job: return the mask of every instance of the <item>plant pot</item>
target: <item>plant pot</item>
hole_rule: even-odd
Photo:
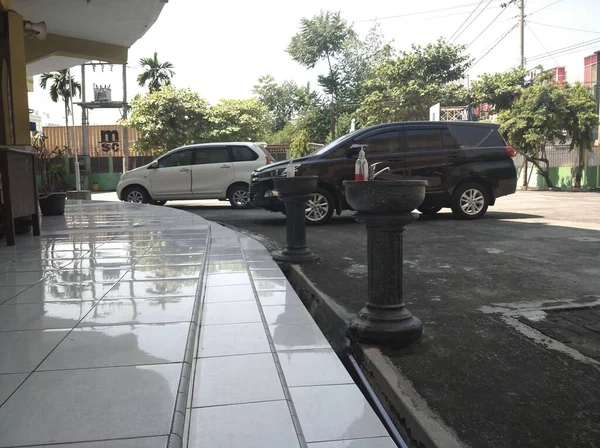
[[[99,183],[97,182],[93,182],[92,185],[92,190],[95,191],[99,191]]]
[[[397,181],[379,180],[372,181],[344,181],[346,199],[350,206],[356,211],[360,213],[370,214],[403,213],[410,212],[420,206],[425,197],[425,189],[428,181],[420,180]]]
[[[40,210],[44,216],[55,216],[64,215],[65,209],[66,197],[67,197],[66,193],[52,193],[45,196],[40,197],[39,200]]]

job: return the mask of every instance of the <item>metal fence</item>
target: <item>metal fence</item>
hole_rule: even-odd
[[[569,150],[570,149],[568,145],[555,145],[546,148],[546,153],[549,163],[549,167],[570,167],[577,166],[579,162],[577,149]],[[585,151],[585,167],[598,166],[600,158],[600,147],[596,147],[593,151]],[[517,154],[514,159],[515,164],[519,169],[523,166],[524,160],[524,156],[520,154]]]

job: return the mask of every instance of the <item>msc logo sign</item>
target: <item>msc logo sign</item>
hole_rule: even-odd
[[[100,130],[100,142],[101,149],[105,152],[110,152],[111,150],[115,152],[119,151],[120,147],[120,142],[119,135],[118,131],[114,130]]]

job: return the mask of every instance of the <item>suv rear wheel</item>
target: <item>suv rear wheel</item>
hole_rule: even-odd
[[[486,212],[489,205],[489,195],[485,187],[480,184],[472,182],[461,185],[455,190],[452,196],[452,210],[454,215],[461,219],[469,219],[471,220],[481,218]]]
[[[332,217],[335,207],[334,199],[328,191],[322,188],[317,188],[311,195],[307,203],[305,213],[306,220],[308,224],[316,225],[325,223]]]
[[[233,208],[238,209],[244,209],[250,207],[250,201],[249,186],[245,184],[235,184],[229,188],[228,197],[230,203]]]

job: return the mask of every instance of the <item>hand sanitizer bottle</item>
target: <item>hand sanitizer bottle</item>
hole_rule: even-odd
[[[286,169],[286,176],[289,177],[295,177],[295,168],[293,164],[293,160],[291,157],[290,159]]]
[[[364,146],[360,150],[358,158],[355,164],[355,181],[368,181],[368,163],[365,156]]]

